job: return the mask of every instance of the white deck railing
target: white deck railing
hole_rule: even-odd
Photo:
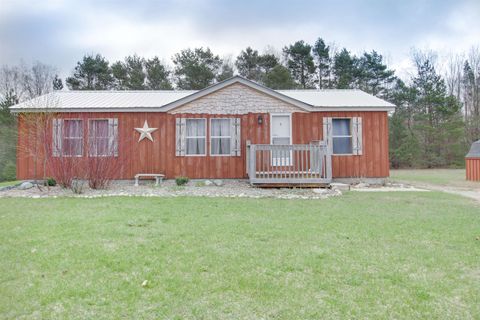
[[[287,184],[330,183],[332,178],[331,159],[327,146],[323,141],[300,145],[247,144],[247,171],[249,178],[251,184]]]

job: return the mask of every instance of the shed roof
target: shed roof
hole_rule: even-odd
[[[467,155],[466,154],[466,158],[480,158],[480,140],[473,142],[469,151]]]
[[[166,90],[156,91],[149,90],[133,91],[58,91],[26,101],[11,107],[12,112],[20,112],[46,110],[58,112],[86,111],[90,112],[111,111],[132,111],[136,112],[153,111],[167,111],[235,83],[241,83],[269,95],[292,104],[309,111],[357,110],[382,111],[392,111],[395,106],[388,102],[360,90],[273,90],[241,77],[236,76],[201,90],[195,91]]]

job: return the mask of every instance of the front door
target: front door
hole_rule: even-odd
[[[276,145],[289,145],[292,143],[291,138],[291,114],[271,114],[271,144]],[[280,148],[272,151],[272,165],[277,166],[285,166],[291,164],[291,152],[285,148],[284,149]]]

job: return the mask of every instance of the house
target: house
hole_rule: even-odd
[[[74,159],[89,157],[109,157],[109,162],[121,161],[122,167],[115,174],[115,179],[132,179],[137,173],[163,173],[168,179],[182,175],[190,178],[249,179],[252,183],[273,182],[327,182],[340,178],[368,178],[383,179],[389,176],[388,141],[388,112],[394,110],[394,105],[359,90],[273,90],[238,76],[233,77],[199,91],[60,91],[12,106],[11,111],[19,114],[18,144],[23,145],[29,137],[26,115],[47,111],[53,115],[47,143],[50,147],[47,156],[54,158],[70,157]],[[17,158],[17,179],[32,179],[43,162],[33,160],[46,156],[40,152],[33,157],[19,147]]]

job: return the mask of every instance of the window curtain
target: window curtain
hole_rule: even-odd
[[[111,155],[113,150],[109,150],[109,127],[108,120],[91,120],[90,127],[91,133],[90,131],[91,155],[98,156],[104,156]]]
[[[187,140],[186,142],[187,154],[192,155],[198,154],[201,155],[205,154],[205,144],[206,122],[204,119],[187,119],[186,126]],[[200,136],[202,138],[196,138]]]
[[[215,155],[228,155],[231,153],[231,149],[230,145],[231,141],[230,134],[231,126],[230,119],[212,119],[211,124],[212,128],[211,129],[211,153]]]
[[[82,156],[83,138],[83,126],[81,120],[64,120],[64,129],[63,150],[63,154],[69,156]]]

